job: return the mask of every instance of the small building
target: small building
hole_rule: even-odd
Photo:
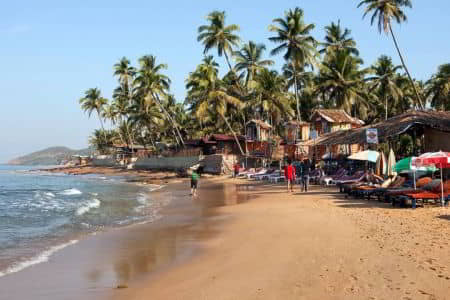
[[[286,143],[289,144],[296,144],[299,142],[309,140],[310,136],[310,123],[306,122],[296,121],[290,121],[285,123],[285,133]]]
[[[247,141],[257,141],[261,142],[264,141],[268,141],[270,137],[270,132],[272,128],[272,126],[265,122],[260,120],[256,120],[254,119],[247,122],[246,127],[246,135]]]
[[[363,121],[353,117],[341,109],[316,109],[313,113],[310,119],[311,123],[311,130],[314,130],[317,137],[334,132],[344,131],[356,128],[360,128],[364,125]],[[358,144],[347,146],[343,146],[335,145],[331,147],[327,147],[323,145],[313,145],[309,152],[317,159],[319,159],[328,153],[331,153],[335,155],[340,154],[350,154],[353,150],[360,149]]]
[[[265,122],[260,120],[253,119],[246,123],[246,141],[245,150],[249,157],[266,158],[271,155],[271,134],[272,126]]]
[[[238,145],[237,145],[235,137],[233,135],[219,134],[214,134],[205,139],[207,140],[203,139],[203,142],[207,145],[212,145],[209,147],[212,153],[208,154],[230,154],[241,155],[241,153]],[[242,149],[245,149],[245,137],[241,136],[237,136],[239,142]]]
[[[318,136],[324,134],[341,130],[345,130],[362,127],[365,123],[363,121],[356,118],[352,117],[343,110],[339,109],[316,109],[313,113],[310,119],[311,123],[311,129],[316,131]]]

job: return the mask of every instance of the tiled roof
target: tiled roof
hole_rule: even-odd
[[[272,127],[271,125],[265,122],[260,120],[253,119],[249,121],[248,120],[247,125],[251,123],[254,123],[259,125],[263,128],[267,129],[271,129]]]
[[[318,109],[316,110],[315,110],[311,117],[311,121],[317,115],[318,115],[323,118],[327,121],[333,123],[348,123],[360,125],[364,125],[364,122],[356,118],[352,117],[343,110],[339,109]]]

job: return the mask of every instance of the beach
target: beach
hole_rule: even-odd
[[[91,236],[54,254],[49,261],[0,279],[0,299],[279,299],[450,299],[450,212],[444,208],[394,209],[387,204],[348,199],[336,193],[336,188],[313,187],[309,193],[288,194],[283,185],[268,185],[220,177],[201,181],[198,198],[189,197],[186,179],[156,192],[153,197],[172,197],[172,202],[162,211],[163,217],[155,222],[127,227]]]
[[[308,193],[286,194],[284,187],[280,187],[239,184],[238,191],[251,199],[236,206],[222,206],[216,210],[229,220],[220,226],[219,232],[203,242],[201,253],[185,263],[156,276],[152,276],[130,285],[128,289],[118,290],[114,299],[322,299],[450,299],[450,218],[448,209],[428,208],[414,210],[393,209],[387,204],[346,199],[336,194],[335,188],[327,189],[314,188]]]

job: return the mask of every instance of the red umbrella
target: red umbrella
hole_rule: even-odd
[[[421,166],[434,165],[441,170],[441,196],[442,205],[444,202],[443,179],[442,170],[444,168],[450,168],[450,154],[449,152],[445,152],[439,151],[441,152],[427,153],[426,153],[418,157],[413,163],[413,164],[417,166]]]

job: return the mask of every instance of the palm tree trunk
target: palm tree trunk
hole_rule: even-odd
[[[424,109],[424,105],[415,85],[411,76],[408,69],[407,68],[402,55],[399,48],[398,44],[392,29],[390,22],[389,22],[388,26],[395,45],[397,51],[400,58],[402,64],[406,72],[412,86],[416,95],[419,105],[422,110]]]
[[[159,98],[158,95],[154,94],[154,98],[158,100],[157,101],[164,114],[165,114],[169,121],[172,124],[176,131],[178,135],[180,140],[183,147],[185,146],[184,141],[183,139],[176,123],[173,119],[169,113],[164,107]]]
[[[100,112],[97,110],[98,117],[101,125],[102,131],[104,136],[105,142],[106,144],[107,140],[106,133],[104,128],[102,119],[100,115]]]
[[[386,94],[385,96],[385,120],[389,119],[388,118],[388,104]]]
[[[232,128],[229,123],[226,119],[226,117],[221,114],[220,114],[223,119],[227,125],[229,129],[232,133],[238,146],[240,151],[242,155],[246,155],[245,154],[241,146],[236,134]]]
[[[226,61],[229,67],[230,71],[232,71],[232,68],[230,63],[229,60],[228,56],[226,51],[224,49],[224,53],[226,60]]]
[[[297,77],[295,64],[292,60],[292,64],[294,73],[294,80],[295,96],[296,100],[297,116],[297,121],[300,122],[301,120],[300,110],[300,106],[298,96],[298,92]]]

